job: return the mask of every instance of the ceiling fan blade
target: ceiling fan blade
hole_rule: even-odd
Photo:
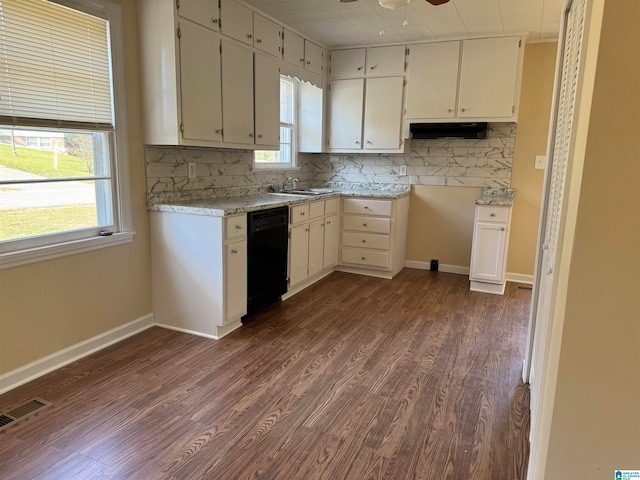
[[[436,6],[444,4],[450,1],[448,0],[425,0],[432,5]]]

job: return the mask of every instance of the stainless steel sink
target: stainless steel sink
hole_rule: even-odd
[[[299,189],[283,190],[277,193],[292,195],[298,195],[315,196],[333,193],[336,191],[330,189],[324,188],[312,188],[310,189]]]

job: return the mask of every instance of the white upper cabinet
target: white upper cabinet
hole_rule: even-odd
[[[179,16],[189,20],[215,31],[219,31],[219,11],[217,2],[210,0],[181,0],[178,4],[178,12]]]
[[[283,59],[288,62],[303,67],[305,61],[304,42],[304,38],[285,28],[283,33],[284,37],[283,46],[284,49],[283,54]]]
[[[360,150],[362,147],[362,126],[364,98],[364,79],[344,79],[332,81],[330,90],[331,102],[329,124],[329,149],[345,149]]]
[[[366,59],[366,48],[358,48],[356,49],[336,50],[331,52],[330,71],[330,75],[333,77],[338,77],[361,76],[365,75]]]
[[[220,12],[220,30],[222,34],[251,46],[253,46],[253,11],[247,7],[232,0],[222,0]]]
[[[238,144],[254,144],[254,95],[253,52],[247,48],[222,39],[222,52],[221,56],[222,78],[223,124],[223,136],[224,142]]]
[[[282,27],[276,23],[254,12],[254,25],[253,44],[255,48],[272,55],[276,56],[280,56],[282,47]]]
[[[279,68],[277,59],[255,52],[254,57],[255,99],[255,145],[277,147],[279,143],[279,97],[280,91]]]
[[[220,73],[220,40],[213,33],[187,22],[183,22],[179,41],[180,57],[181,122],[182,128],[183,140],[208,141],[222,142],[221,82]]]
[[[368,48],[366,56],[366,69],[367,75],[403,75],[405,70],[405,57],[406,49],[404,45],[395,46],[373,47]]]
[[[456,114],[457,87],[460,50],[460,42],[452,42],[432,43],[411,45],[410,50],[407,89],[406,112],[406,118],[453,118]]]
[[[305,68],[310,71],[317,74],[322,74],[323,64],[323,49],[319,46],[305,39],[304,48]]]
[[[368,149],[400,149],[400,130],[402,118],[402,105],[404,77],[381,77],[367,79],[366,88],[366,97],[364,123],[364,141],[363,148]]]
[[[497,118],[504,117],[510,117],[515,114],[516,103],[515,99],[519,60],[520,38],[516,37],[495,38],[468,40],[464,41],[460,77],[460,86],[458,116],[462,118],[481,117]]]

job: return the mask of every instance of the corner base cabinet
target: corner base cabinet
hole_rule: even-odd
[[[246,214],[223,217],[152,211],[150,215],[152,245],[152,301],[156,324],[163,327],[210,338],[219,339],[241,326],[241,318],[247,311],[247,232]]]
[[[506,282],[506,267],[511,215],[511,207],[477,205],[476,209],[474,227],[470,275],[470,289],[474,291],[498,294],[503,294]]]
[[[344,197],[342,201],[342,224],[340,246],[340,262],[337,270],[346,272],[355,273],[391,279],[404,268],[406,253],[406,241],[408,221],[409,201],[409,195],[395,199],[385,199],[361,197]]]

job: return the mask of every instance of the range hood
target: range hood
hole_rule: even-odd
[[[468,122],[464,123],[414,123],[410,124],[411,138],[418,139],[457,138],[474,139],[483,139],[487,137],[487,122]]]

